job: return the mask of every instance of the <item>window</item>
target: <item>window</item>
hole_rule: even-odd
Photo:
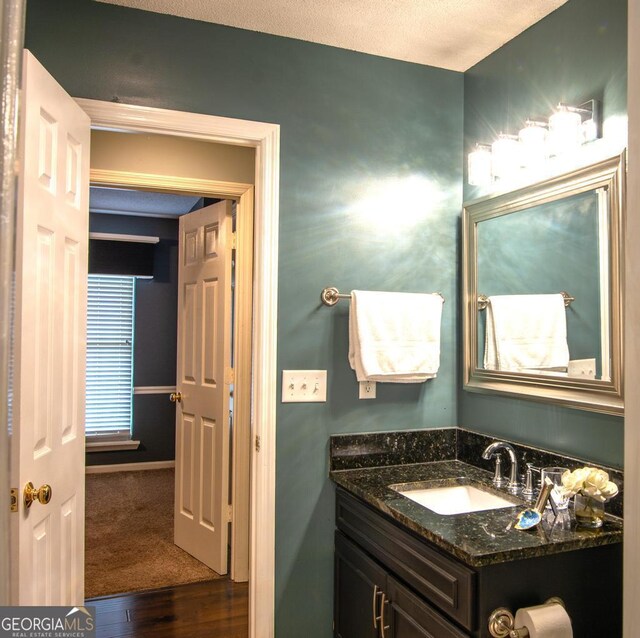
[[[85,434],[88,440],[113,441],[131,439],[133,385],[133,357],[135,276],[114,276],[89,274],[88,279],[86,406]]]

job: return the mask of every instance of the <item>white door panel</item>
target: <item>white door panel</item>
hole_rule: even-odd
[[[88,118],[29,52],[25,51],[21,110],[20,161],[16,253],[15,357],[11,457],[12,486],[19,488],[19,513],[12,515],[12,597],[15,605],[78,605],[84,601],[84,402],[90,122]],[[29,480],[37,487],[48,483],[52,489],[51,501],[45,505],[36,501],[29,509],[22,504],[22,490]]]
[[[221,202],[180,217],[178,317],[177,390],[183,396],[176,413],[176,462],[175,543],[220,574],[227,574],[229,467],[229,411],[230,385],[226,376],[231,365],[231,253],[232,223],[230,202]]]

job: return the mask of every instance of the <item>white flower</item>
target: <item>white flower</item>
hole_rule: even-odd
[[[584,496],[588,496],[600,502],[604,502],[606,499],[602,494],[599,489],[593,486],[586,486],[582,488],[581,492]]]
[[[601,490],[602,494],[607,500],[614,497],[618,494],[618,488],[616,484],[611,481],[609,481],[605,487]]]
[[[579,493],[597,500],[603,502],[615,496],[618,492],[618,487],[609,478],[607,472],[593,467],[582,467],[571,472],[567,470],[562,477],[563,492],[567,498]]]
[[[609,477],[607,473],[602,470],[595,468],[589,468],[589,472],[588,476],[584,480],[585,487],[593,487],[598,490],[601,490],[605,488],[609,481]]]
[[[588,468],[580,468],[572,472],[568,470],[563,473],[562,478],[562,483],[566,497],[572,496],[579,492],[583,487],[585,478],[590,474]]]

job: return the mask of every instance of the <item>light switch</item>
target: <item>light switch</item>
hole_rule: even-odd
[[[283,370],[282,395],[282,402],[325,402],[327,389],[327,370]]]

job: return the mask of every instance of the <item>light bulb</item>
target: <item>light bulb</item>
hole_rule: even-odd
[[[524,128],[519,131],[519,138],[521,146],[521,151],[522,165],[526,170],[541,172],[544,168],[546,157],[546,148],[547,132],[544,124],[532,121],[527,121]]]
[[[468,154],[468,184],[476,186],[486,186],[492,183],[492,164],[491,151],[489,147],[484,145],[476,144],[476,149]]]
[[[492,173],[495,178],[503,181],[515,177],[520,169],[521,163],[521,153],[519,141],[511,136],[501,134],[498,138],[492,145]]]
[[[558,110],[549,119],[549,128],[548,143],[549,155],[561,156],[575,153],[579,148],[582,142],[581,117],[579,113],[571,111],[564,105],[559,105]]]

